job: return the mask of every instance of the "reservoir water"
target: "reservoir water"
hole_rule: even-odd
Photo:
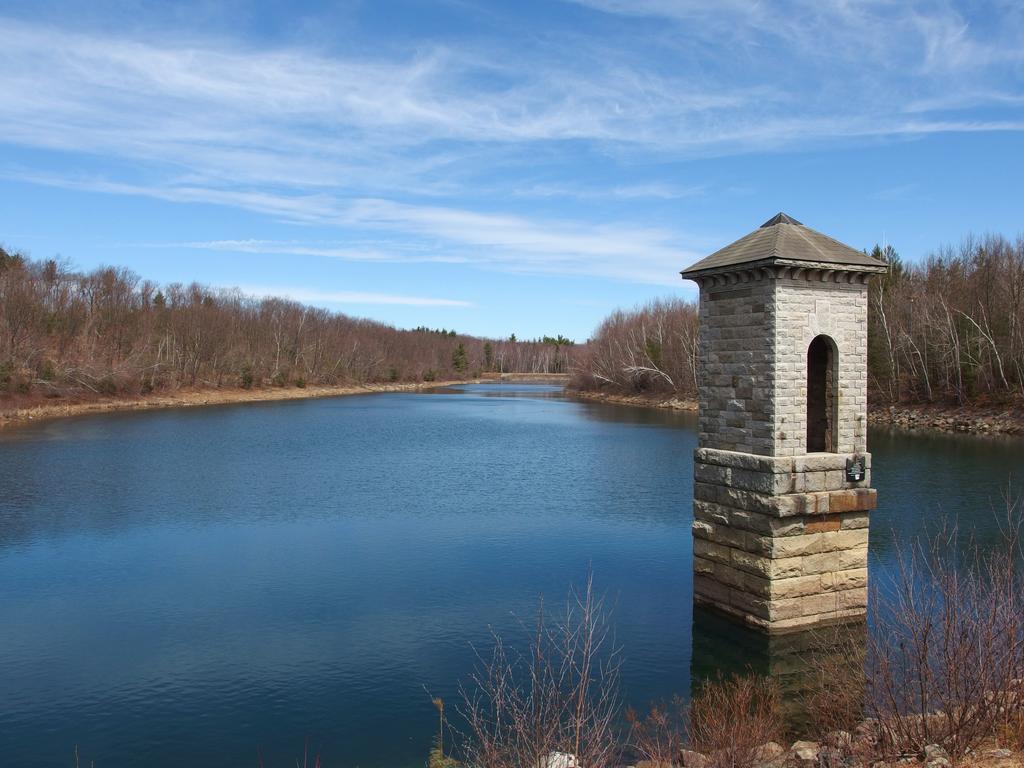
[[[422,767],[437,721],[430,697],[442,696],[450,706],[493,630],[514,640],[533,616],[540,596],[557,605],[591,568],[597,590],[607,595],[623,658],[624,696],[635,706],[689,691],[693,667],[736,666],[759,639],[710,617],[694,617],[691,602],[692,453],[696,443],[695,415],[585,403],[565,398],[556,387],[482,384],[419,394],[394,394],[93,416],[40,423],[0,433],[0,765],[69,767],[77,744],[82,766],[212,767],[293,765],[307,743],[329,766]],[[950,519],[985,542],[996,534],[994,513],[1008,487],[1024,494],[1024,440],[871,431],[869,438],[880,505],[871,522],[871,578],[894,568],[894,543]]]

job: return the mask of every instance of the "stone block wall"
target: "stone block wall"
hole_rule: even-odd
[[[773,430],[776,439],[771,456],[797,456],[807,453],[806,437],[807,423],[807,352],[811,342],[817,335],[827,335],[834,341],[838,352],[838,379],[836,431],[836,450],[841,453],[853,453],[866,451],[867,398],[867,284],[788,278],[772,280],[774,287],[775,318],[773,345],[775,352]]]
[[[867,284],[860,281],[846,282],[842,272],[792,270],[748,272],[734,280],[702,281],[700,295],[700,386],[699,403],[700,445],[711,448],[772,456],[797,456],[807,453],[807,351],[813,338],[824,333],[834,341],[838,355],[838,384],[835,431],[837,451],[847,454],[866,450],[867,402]]]
[[[775,418],[773,408],[774,379],[775,305],[773,281],[756,279],[729,285],[702,285],[699,308],[700,380],[699,406],[700,444],[711,448],[771,455],[774,449]]]
[[[701,448],[695,453],[694,504],[694,600],[775,633],[842,621],[865,614],[867,597],[868,512],[876,506],[875,490],[869,488],[870,470],[862,483],[845,482],[845,463],[850,454],[816,454],[794,457],[764,457],[747,453]],[[870,455],[864,455],[866,466],[870,467]]]

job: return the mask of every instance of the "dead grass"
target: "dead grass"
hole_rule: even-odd
[[[629,746],[643,759],[657,765],[671,766],[680,764],[682,751],[685,744],[684,736],[687,712],[687,706],[684,700],[677,695],[669,705],[652,705],[646,715],[642,716],[631,708],[626,711],[626,719],[629,726]]]
[[[687,721],[688,747],[707,756],[709,768],[745,768],[760,762],[760,749],[764,743],[782,741],[786,732],[780,691],[774,679],[755,675],[735,675],[728,678],[721,677],[703,683],[689,706]]]
[[[43,400],[24,407],[6,406],[0,401],[0,429],[34,421],[95,413],[189,407],[224,404],[332,397],[383,392],[407,392],[470,383],[466,381],[439,381],[427,383],[391,383],[283,388],[263,388],[259,389],[223,388],[178,389],[174,392],[130,397],[99,397],[87,400]]]

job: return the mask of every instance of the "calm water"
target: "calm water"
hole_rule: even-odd
[[[617,638],[625,650],[624,684],[627,699],[638,705],[690,689],[691,666],[736,665],[758,651],[758,639],[691,610],[690,537],[694,416],[566,401],[553,387],[492,385],[441,391],[87,417],[34,425],[0,435],[0,765],[70,766],[74,747],[97,766],[256,766],[258,748],[268,768],[293,764],[307,738],[331,766],[421,766],[436,722],[430,695],[456,700],[456,685],[473,667],[472,643],[486,648],[490,629],[515,638],[542,596],[557,603],[592,565],[597,586],[614,603]],[[870,437],[881,506],[872,521],[872,574],[892,568],[893,531],[909,536],[947,515],[984,538],[993,532],[992,512],[1012,473],[1018,493],[1022,489],[1024,442],[947,436],[923,437],[876,431]]]

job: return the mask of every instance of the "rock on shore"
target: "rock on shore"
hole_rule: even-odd
[[[1024,408],[1018,405],[1002,406],[963,406],[953,407],[937,405],[893,405],[885,407],[872,408],[869,412],[869,419],[872,423],[885,424],[908,429],[927,429],[948,432],[982,434],[1024,434]]]

